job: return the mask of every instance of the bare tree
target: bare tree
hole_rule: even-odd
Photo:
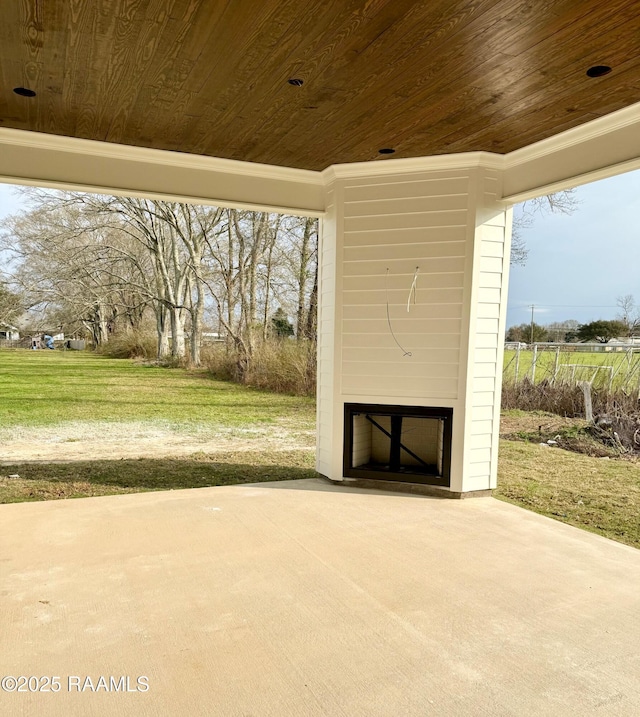
[[[14,251],[13,283],[26,290],[30,304],[69,324],[85,326],[97,346],[106,343],[114,332],[140,330],[146,313],[154,312],[159,359],[186,357],[188,340],[190,364],[200,365],[200,347],[206,312],[221,329],[234,356],[241,380],[250,366],[256,345],[270,337],[274,312],[279,309],[287,322],[292,318],[298,339],[316,339],[318,220],[272,213],[198,206],[183,203],[72,192],[28,189],[29,209],[9,221],[3,242]]]
[[[170,355],[177,360],[186,357],[186,322],[190,320],[190,360],[193,365],[199,365],[203,315],[205,302],[203,270],[203,260],[209,234],[220,220],[222,210],[209,207],[198,207],[182,203],[133,198],[107,197],[97,195],[75,194],[69,196],[69,201],[79,203],[98,225],[106,226],[128,237],[130,245],[142,247],[150,261],[151,272],[142,278],[140,288],[144,290],[155,312],[158,338],[158,358],[163,359]],[[117,252],[140,270],[140,263],[134,252],[118,247]]]
[[[571,214],[577,209],[579,202],[574,189],[570,189],[525,201],[514,215],[512,233],[511,256],[511,264],[525,265],[529,251],[522,233],[534,225],[536,218],[550,214]]]
[[[626,328],[628,336],[631,336],[640,330],[640,307],[637,306],[633,295],[628,294],[623,296],[618,297],[616,301],[617,305],[620,309],[620,311],[616,318],[623,323]]]
[[[72,208],[37,204],[38,194],[33,194],[34,208],[25,214],[8,220],[2,239],[5,249],[13,257],[15,268],[12,274],[12,283],[21,288],[28,306],[40,308],[43,312],[65,316],[66,322],[74,326],[84,326],[91,334],[97,346],[106,342],[119,312],[112,295],[112,282],[106,268],[115,265],[114,257],[107,257],[102,232],[86,224],[81,213]]]
[[[23,300],[21,296],[0,283],[0,325],[11,326],[12,324],[23,311]]]
[[[224,209],[218,226],[207,238],[207,285],[216,306],[219,323],[224,327],[229,349],[235,351],[237,373],[240,380],[246,374],[252,358],[256,334],[260,300],[268,294],[261,279],[260,270],[265,254],[271,258],[273,253],[273,222],[279,224],[279,216],[233,209]]]

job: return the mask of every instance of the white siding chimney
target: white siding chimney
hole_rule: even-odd
[[[495,488],[502,356],[510,234],[510,214],[500,202],[499,171],[484,165],[472,154],[469,166],[461,165],[458,155],[447,169],[446,162],[416,161],[401,171],[390,161],[337,168],[328,183],[321,242],[318,389],[318,471],[334,480],[343,480],[343,410],[345,402],[453,408],[451,491],[458,493]],[[417,272],[415,303],[409,293]]]

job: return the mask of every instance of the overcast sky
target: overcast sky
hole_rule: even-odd
[[[521,233],[530,251],[525,267],[511,266],[507,326],[531,321],[531,304],[535,305],[535,321],[541,324],[571,319],[584,323],[601,318],[612,319],[620,311],[616,304],[617,297],[632,294],[640,305],[640,170],[579,187],[575,191],[580,204],[572,215],[537,216],[534,225]]]
[[[578,206],[573,215],[558,215],[538,216],[533,226],[521,232],[529,250],[526,266],[511,266],[507,326],[530,321],[531,305],[535,305],[535,321],[542,324],[570,319],[583,323],[600,318],[611,319],[618,313],[617,298],[631,293],[640,305],[640,170],[577,188]],[[0,184],[0,217],[20,210],[20,200],[10,185]]]
[[[14,196],[14,186],[4,184],[0,184],[0,218],[5,216],[18,210],[20,206],[17,199]]]

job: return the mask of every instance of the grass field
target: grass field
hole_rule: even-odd
[[[558,351],[555,347],[540,347],[537,353],[535,376],[536,383],[556,377],[557,382],[571,382],[594,379],[594,386],[609,386],[610,380],[612,389],[640,389],[640,352],[613,351],[591,352],[562,350]],[[506,382],[513,382],[517,376],[520,381],[527,376],[531,380],[534,351],[530,350],[505,350],[503,377]]]
[[[619,541],[640,549],[640,463],[628,461],[593,457],[555,448],[543,448],[536,442],[526,442],[502,440],[500,444],[498,488],[494,496],[547,516]]]
[[[12,351],[0,353],[0,451],[5,446],[5,455],[14,442],[34,442],[34,456],[42,449],[46,455],[53,455],[52,448],[79,445],[87,459],[69,461],[43,460],[15,461],[0,468],[0,503],[102,495],[107,494],[301,478],[315,475],[312,443],[315,426],[315,408],[313,399],[273,394],[213,379],[205,372],[147,366],[128,360],[109,359],[89,353]],[[148,438],[147,433],[161,436],[155,442],[175,437],[191,439],[195,447],[188,455],[123,460],[117,455],[118,445],[127,456]],[[111,440],[114,433],[121,438],[110,460],[90,460],[98,445]],[[224,447],[213,454],[197,450],[205,438]],[[122,433],[130,446],[122,447]],[[243,450],[232,450],[235,444],[243,446]]]
[[[234,384],[213,379],[204,371],[189,371],[156,367],[121,359],[111,359],[84,352],[32,351],[0,351],[0,427],[21,426],[43,426],[69,421],[98,422],[153,421],[158,420],[187,428],[196,424],[217,427],[234,427],[261,424],[274,424],[285,418],[298,420],[301,426],[313,427],[315,420],[313,399],[287,396],[249,389]]]
[[[58,463],[34,463],[14,464],[0,469],[0,503],[6,503],[75,498],[149,491],[168,490],[308,478],[316,476],[313,452],[305,450],[256,452],[220,452],[214,456],[202,454],[180,459],[151,459],[105,460]],[[7,475],[20,476],[11,478]]]

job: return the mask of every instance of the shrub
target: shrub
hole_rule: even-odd
[[[622,390],[610,391],[604,386],[591,391],[594,422],[590,429],[591,434],[599,441],[614,448],[622,453],[640,452],[640,400],[637,391],[627,392]],[[553,385],[546,380],[534,385],[526,379],[516,384],[505,381],[502,391],[502,408],[529,411],[542,411],[566,417],[584,417],[585,413],[583,392],[579,386],[563,384]]]
[[[543,411],[567,417],[581,416],[584,412],[584,400],[582,391],[578,386],[563,384],[553,385],[547,380],[534,384],[527,378],[517,383],[503,382],[502,391],[502,409],[517,409],[525,411]]]
[[[214,377],[223,380],[240,382],[237,373],[235,353],[223,344],[220,343],[216,344],[203,345],[201,349],[201,357],[202,365],[211,372]]]
[[[238,358],[234,350],[220,344],[203,348],[203,363],[216,378],[235,381],[258,388],[271,391],[296,395],[314,395],[316,382],[316,347],[314,342],[272,339],[258,344],[255,348],[247,368],[241,375],[238,366]]]
[[[157,354],[157,338],[155,333],[137,332],[131,332],[116,335],[111,337],[107,343],[97,348],[97,352],[111,358],[142,358],[150,360],[156,358]]]

